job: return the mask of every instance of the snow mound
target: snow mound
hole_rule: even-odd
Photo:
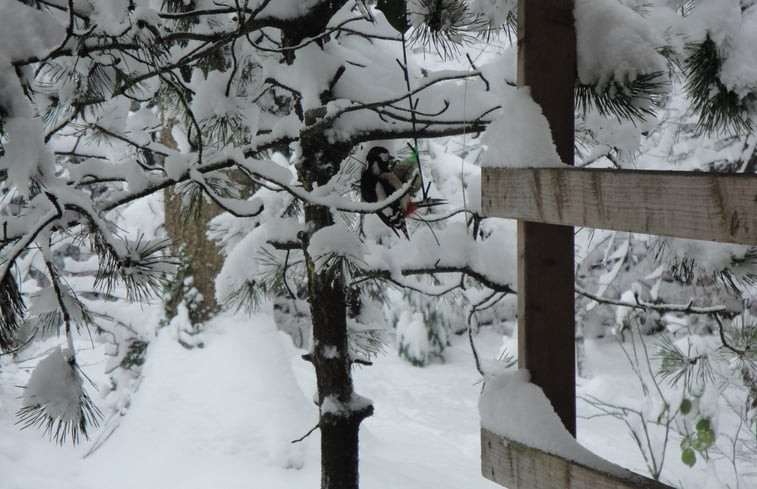
[[[284,344],[285,338],[276,330],[270,317],[262,316],[253,320],[223,314],[205,328],[205,348],[188,350],[175,341],[176,329],[170,326],[161,330],[149,348],[139,393],[120,425],[107,442],[86,461],[93,480],[102,480],[102,487],[148,487],[165,472],[176,474],[173,487],[194,488],[216,487],[239,488],[252,463],[274,480],[301,487],[303,474],[299,469],[305,466],[308,440],[293,445],[291,441],[300,437],[315,425],[317,413],[297,385]],[[139,475],[132,472],[134,467],[140,467]],[[155,433],[161,434],[157,444]]]

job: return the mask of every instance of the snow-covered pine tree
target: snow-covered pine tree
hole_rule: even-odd
[[[107,292],[117,285],[125,287],[132,300],[143,300],[157,291],[176,264],[166,253],[167,241],[128,240],[120,235],[110,211],[165,188],[175,186],[189,209],[207,197],[228,212],[214,222],[213,234],[223,245],[227,258],[218,280],[218,298],[233,305],[252,307],[266,294],[290,288],[291,275],[298,275],[308,298],[313,325],[312,351],[307,357],[316,367],[322,448],[323,488],[357,487],[357,437],[360,421],[372,413],[372,404],[354,393],[350,371],[355,362],[366,363],[359,343],[351,348],[348,330],[372,341],[360,290],[388,281],[404,286],[427,274],[451,275],[457,289],[471,279],[504,293],[510,291],[506,264],[484,268],[479,250],[491,257],[502,245],[501,239],[470,239],[463,212],[448,212],[458,220],[434,230],[417,230],[411,242],[400,242],[372,216],[411,190],[411,181],[380,203],[358,203],[354,190],[367,150],[379,139],[395,153],[405,145],[403,141],[481,132],[496,114],[499,103],[482,71],[470,66],[454,71],[423,70],[409,57],[401,36],[372,5],[343,1],[262,1],[256,2],[167,1],[163,3],[71,2],[59,5],[12,2],[6,12],[9,25],[33,25],[33,30],[12,31],[29,42],[2,43],[26,47],[3,52],[2,160],[8,197],[3,239],[3,349],[13,349],[19,322],[43,309],[41,299],[25,296],[16,279],[32,256],[48,257],[66,235],[88,245],[99,258],[98,284]],[[72,347],[61,356],[70,367],[73,383],[37,382],[45,362],[27,390],[36,400],[24,408],[23,419],[46,426],[63,426],[83,435],[93,420]],[[44,304],[61,314],[53,326],[62,327],[70,344],[74,328],[90,323],[74,291],[65,288],[65,265],[49,261],[48,276],[58,294]],[[240,199],[226,170],[237,168],[260,190],[248,199]],[[173,133],[184,135],[176,150],[162,142],[160,119],[176,121]],[[456,95],[464,83],[475,95],[464,101]],[[82,402],[68,404],[64,414],[55,409],[64,397]],[[458,20],[468,20],[467,9],[458,9]],[[52,383],[59,389],[39,389]],[[455,254],[444,251],[454,244]]]
[[[463,55],[465,43],[481,35],[495,36],[513,23],[515,1],[379,1],[388,18],[370,2],[339,0],[267,0],[245,1],[173,0],[31,2],[12,0],[4,4],[0,67],[0,168],[4,171],[0,347],[12,351],[21,321],[44,315],[67,335],[90,322],[84,305],[65,283],[66,263],[53,261],[54,250],[68,239],[87,244],[100,260],[97,282],[106,292],[120,282],[133,300],[143,300],[158,290],[176,263],[165,253],[168,242],[123,237],[114,225],[112,210],[170,186],[180,191],[187,207],[207,197],[227,212],[213,222],[213,234],[224,247],[225,263],[216,283],[220,301],[250,308],[275,291],[306,292],[312,318],[313,340],[309,359],[315,366],[320,414],[323,488],[353,488],[358,486],[357,447],[359,423],[373,412],[371,403],[354,393],[350,369],[365,358],[351,354],[349,331],[364,331],[363,307],[387,283],[426,291],[467,290],[473,282],[495,294],[509,294],[514,272],[501,251],[513,245],[505,225],[481,219],[477,206],[448,209],[440,226],[413,228],[409,240],[399,239],[372,214],[399,201],[412,187],[411,181],[380,203],[359,203],[355,189],[367,151],[379,142],[396,154],[409,143],[418,151],[416,140],[479,133],[489,127],[490,160],[517,150],[504,144],[513,97],[512,68],[500,63],[480,67],[471,57],[456,71],[408,55],[408,41],[430,42],[440,56]],[[754,75],[738,59],[751,51],[734,48],[749,37],[757,8],[751,0],[729,0],[727,23],[711,13],[720,1],[575,1],[579,43],[579,103],[588,136],[612,149],[614,132],[592,113],[635,122],[639,135],[655,122],[650,116],[669,92],[669,73],[684,59],[695,109],[706,116],[702,128],[747,128],[753,113]],[[24,414],[35,423],[87,431],[93,413],[78,375],[75,350],[59,353],[71,370],[69,389],[30,389],[39,396]],[[27,296],[22,281],[32,262],[41,263],[55,297]],[[176,150],[161,143],[159,114],[175,121],[184,139]],[[260,189],[248,199],[241,199],[226,171],[235,167]],[[50,406],[73,395],[82,401],[61,413]],[[443,191],[443,175],[420,193]],[[473,176],[463,183],[470,192],[478,188]],[[438,170],[432,160],[418,177]],[[417,278],[431,275],[439,282],[430,284]]]

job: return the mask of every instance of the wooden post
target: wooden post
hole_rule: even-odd
[[[567,429],[575,436],[575,337],[574,314],[574,244],[572,227],[520,221],[518,227],[519,366],[530,371],[532,381],[543,389]],[[526,85],[530,87],[532,97],[541,107],[550,125],[557,150],[562,162],[573,164],[574,130],[574,107],[573,103],[576,65],[576,42],[573,15],[574,0],[518,0],[518,86]]]

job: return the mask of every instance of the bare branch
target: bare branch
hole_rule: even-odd
[[[434,266],[404,269],[399,273],[403,276],[426,275],[431,275],[457,273],[470,277],[486,287],[495,291],[510,294],[516,294],[516,291],[508,284],[500,283],[482,273],[472,269],[468,266],[462,266],[442,265],[438,264]],[[397,280],[389,270],[365,270],[355,276],[364,280],[375,279],[393,281]],[[458,285],[453,288],[458,288]]]
[[[298,443],[303,441],[315,431],[315,430],[320,428],[320,422],[317,424],[301,437],[291,441],[292,444]]]
[[[718,325],[719,333],[720,338],[723,346],[734,353],[739,356],[744,356],[749,350],[742,350],[735,347],[730,344],[725,337],[724,326],[718,314],[714,313],[712,315]]]
[[[663,313],[670,312],[675,312],[699,315],[711,315],[728,311],[724,305],[717,306],[701,307],[693,306],[693,301],[686,304],[658,304],[641,301],[637,297],[637,302],[633,303],[598,296],[576,285],[575,290],[577,294],[591,299],[600,303],[637,309],[644,311],[651,310]]]

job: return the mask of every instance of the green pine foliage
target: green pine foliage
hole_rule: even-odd
[[[409,14],[413,27],[410,38],[411,43],[417,43],[435,50],[444,60],[459,54],[463,46],[476,40],[477,35],[489,33],[491,27],[486,18],[471,11],[469,4],[463,0],[416,0],[410,4]]]
[[[699,133],[710,133],[714,132],[735,134],[751,132],[752,124],[749,113],[755,108],[755,94],[751,93],[743,97],[726,88],[719,77],[722,64],[722,59],[717,47],[708,36],[703,42],[690,44],[688,48],[689,56],[684,60],[683,69],[685,77],[685,86],[690,99],[692,110],[698,114],[697,129]]]
[[[668,94],[670,87],[667,74],[660,72],[641,74],[631,81],[623,82],[612,80],[603,86],[599,87],[590,85],[578,84],[575,90],[575,100],[576,110],[584,115],[591,110],[595,110],[601,115],[607,117],[614,117],[621,121],[627,120],[638,123],[655,116],[656,112],[663,106]]]

